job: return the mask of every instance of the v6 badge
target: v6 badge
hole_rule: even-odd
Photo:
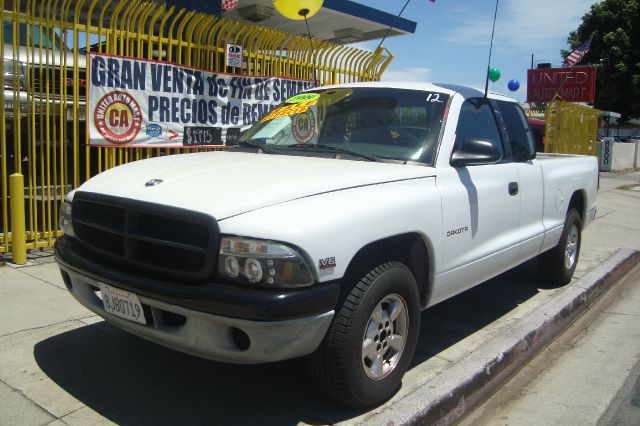
[[[331,269],[336,267],[336,264],[335,257],[328,257],[330,258],[320,259],[319,262],[319,269],[323,270],[324,269]]]

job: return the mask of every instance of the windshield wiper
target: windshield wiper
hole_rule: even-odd
[[[266,144],[264,143],[253,142],[249,140],[250,141],[244,141],[240,142],[238,146],[246,145],[257,148],[263,152],[269,154],[277,154],[277,153],[274,149],[266,147]]]
[[[340,148],[332,145],[318,144],[290,144],[283,147],[290,148],[309,148],[321,152],[332,151],[330,152],[340,153],[353,156],[358,157],[365,159],[369,161],[375,162],[380,161],[378,157],[374,155],[369,155],[363,154],[343,148]]]

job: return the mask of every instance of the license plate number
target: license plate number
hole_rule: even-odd
[[[100,288],[104,307],[107,312],[122,318],[142,324],[146,324],[146,320],[141,302],[136,294],[110,286],[100,282]]]

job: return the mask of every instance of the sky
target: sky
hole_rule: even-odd
[[[396,56],[381,79],[384,81],[423,81],[467,85],[484,90],[493,17],[497,0],[438,0],[434,3],[428,0],[411,0],[401,16],[418,23],[415,33],[388,38],[383,44]],[[491,66],[499,69],[502,77],[495,83],[490,83],[489,90],[511,95],[523,103],[526,99],[526,77],[533,53],[535,62],[551,62],[553,66],[561,66],[560,49],[568,49],[567,40],[568,34],[579,26],[582,17],[596,1],[590,0],[500,0],[496,20]],[[407,0],[356,0],[356,2],[397,15]],[[520,88],[515,92],[510,92],[506,85],[512,78],[520,81]],[[379,40],[353,45],[372,50],[378,46]]]

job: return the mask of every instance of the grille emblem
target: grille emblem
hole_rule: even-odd
[[[153,179],[151,180],[150,180],[145,183],[145,187],[151,187],[156,186],[162,183],[164,181],[161,179]]]

